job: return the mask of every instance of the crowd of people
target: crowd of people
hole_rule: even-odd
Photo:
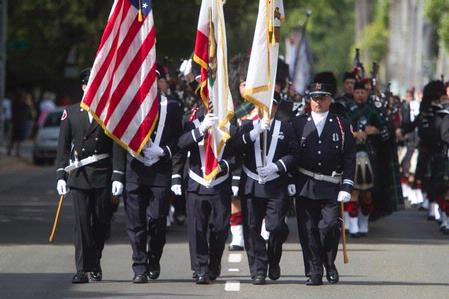
[[[46,117],[49,113],[56,109],[56,94],[48,91],[42,93],[42,96],[36,97],[40,100],[36,101],[34,96],[30,92],[23,90],[18,90],[11,93],[11,97],[5,97],[3,100],[3,117],[4,115],[3,132],[4,140],[7,140],[7,155],[21,156],[21,146],[25,140],[29,140],[33,138],[39,126],[43,125]]]
[[[414,90],[408,90],[405,102],[388,90],[381,91],[376,78],[366,78],[358,68],[344,74],[342,92],[338,93],[336,76],[330,72],[317,73],[305,96],[295,93],[289,81],[288,66],[280,59],[273,103],[272,120],[268,119],[252,104],[244,100],[245,82],[249,56],[242,54],[231,60],[230,83],[236,113],[230,128],[230,137],[218,165],[218,174],[210,181],[204,180],[204,140],[211,128],[217,125],[218,117],[205,111],[198,94],[200,84],[198,73],[191,61],[185,61],[172,78],[167,67],[158,66],[159,120],[148,144],[139,156],[132,156],[106,135],[90,113],[76,104],[67,108],[63,113],[57,162],[57,189],[59,194],[72,197],[75,208],[75,251],[77,271],[72,280],[73,284],[102,280],[101,258],[105,240],[110,236],[110,224],[115,203],[111,202],[111,197],[123,197],[127,222],[127,230],[133,252],[132,261],[133,283],[146,283],[150,279],[157,279],[161,273],[160,261],[166,241],[166,227],[174,221],[181,225],[186,218],[193,279],[198,284],[208,284],[220,276],[222,256],[230,230],[232,239],[228,250],[246,250],[253,284],[265,284],[266,276],[275,281],[281,276],[280,262],[283,244],[289,233],[286,215],[296,215],[300,242],[303,250],[304,270],[308,278],[307,285],[321,285],[324,272],[329,283],[338,283],[339,275],[334,263],[341,234],[341,216],[352,238],[367,237],[371,221],[402,208],[407,200],[413,205],[428,210],[428,218],[439,222],[444,233],[448,234],[448,119],[448,85],[440,81],[432,81],[424,87],[421,98],[417,100]],[[88,85],[90,70],[82,72],[83,90]],[[267,155],[262,158],[263,143],[267,146]]]

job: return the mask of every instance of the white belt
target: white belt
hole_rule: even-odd
[[[194,171],[190,170],[189,173],[190,178],[207,188],[211,188],[216,186],[222,183],[228,179],[229,175],[230,174],[227,174],[211,181],[212,182],[209,182],[205,180],[200,176],[195,173]]]
[[[299,171],[303,174],[313,178],[314,179],[320,181],[324,181],[336,184],[340,184],[342,180],[342,176],[341,175],[336,173],[337,172],[333,172],[332,176],[326,175],[321,174],[312,172],[303,168],[298,168]]]
[[[68,173],[76,169],[92,164],[99,161],[107,158],[110,157],[110,154],[101,154],[99,155],[93,155],[79,161],[71,162],[69,166],[65,167],[64,171]]]
[[[256,181],[261,182],[259,175],[253,172],[244,165],[242,166],[243,170],[247,176]],[[280,177],[280,175],[278,174],[274,174],[264,179],[264,182],[268,182],[276,179]]]

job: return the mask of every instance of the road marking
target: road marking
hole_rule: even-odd
[[[231,263],[240,263],[242,259],[242,254],[240,253],[233,253],[229,254],[228,262]]]
[[[225,285],[225,291],[234,292],[236,292],[240,291],[240,282],[238,281],[227,281]]]
[[[241,271],[237,268],[230,268],[229,267],[228,272],[238,272]]]

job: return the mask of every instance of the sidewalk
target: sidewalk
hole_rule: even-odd
[[[7,153],[6,143],[4,146],[0,146],[0,173],[4,173],[6,172],[19,170],[29,168],[33,168],[38,167],[33,164],[32,158],[33,140],[28,140],[22,143],[21,150],[21,155],[22,156],[18,157],[14,155],[8,156]]]

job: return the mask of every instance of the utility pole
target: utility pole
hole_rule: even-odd
[[[4,119],[5,117],[3,109],[3,102],[5,95],[6,68],[6,61],[7,57],[6,57],[7,23],[7,0],[0,0],[0,146],[5,143],[4,128]]]

